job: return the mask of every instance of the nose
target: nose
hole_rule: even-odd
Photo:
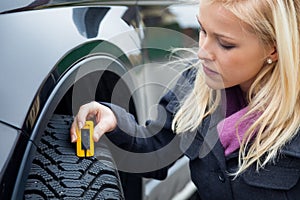
[[[199,46],[198,54],[197,54],[199,59],[202,60],[211,60],[209,54],[204,48],[200,47]]]
[[[200,37],[199,40],[199,47],[198,54],[197,54],[199,59],[202,60],[212,60],[214,59],[213,48],[212,50],[213,46],[213,44],[212,43],[208,37]]]

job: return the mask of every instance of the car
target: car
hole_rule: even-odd
[[[69,129],[75,115],[82,104],[90,101],[111,102],[123,107],[135,117],[140,124],[144,124],[147,119],[155,116],[155,106],[163,94],[170,89],[183,68],[195,59],[195,54],[185,50],[197,48],[197,2],[190,0],[129,0],[125,1],[87,0],[29,0],[23,1],[3,0],[0,6],[1,45],[0,50],[1,73],[0,84],[1,99],[0,104],[0,199],[72,199],[76,198],[91,199],[182,199],[195,198],[195,188],[190,180],[187,158],[182,157],[170,168],[167,179],[162,181],[137,177],[134,171],[127,170],[118,165],[107,141],[95,145],[95,156],[81,158],[76,155],[76,146],[70,142]]]

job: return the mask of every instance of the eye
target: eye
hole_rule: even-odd
[[[224,45],[220,44],[221,47],[226,50],[230,50],[234,48],[236,46],[232,45]]]
[[[231,44],[219,41],[220,42],[218,42],[221,47],[222,48],[226,50],[230,50],[236,47],[234,44]]]

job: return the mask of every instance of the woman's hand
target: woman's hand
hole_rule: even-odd
[[[78,113],[73,122],[70,131],[71,138],[71,142],[73,143],[77,141],[76,130],[77,126],[80,130],[83,127],[87,119],[95,119],[95,123],[93,139],[96,143],[104,133],[109,132],[115,129],[117,125],[117,121],[115,116],[111,109],[99,103],[95,102],[92,102],[81,106]]]

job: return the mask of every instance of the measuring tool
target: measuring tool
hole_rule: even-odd
[[[83,128],[81,129],[77,128],[76,131],[77,137],[76,152],[78,157],[90,157],[94,155],[94,142],[92,137],[93,135],[94,129],[94,125],[93,121],[86,121],[86,122]]]

